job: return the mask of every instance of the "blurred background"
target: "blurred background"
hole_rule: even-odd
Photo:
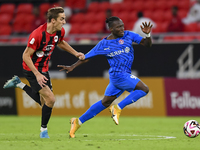
[[[145,80],[152,91],[152,96],[146,98],[149,103],[148,108],[141,100],[141,108],[137,115],[151,115],[150,110],[152,111],[152,115],[159,115],[159,109],[161,115],[200,115],[200,92],[199,88],[200,82],[200,0],[0,0],[0,70],[0,114],[21,114],[21,109],[23,114],[27,114],[25,104],[30,104],[30,108],[35,112],[36,106],[28,100],[22,91],[16,91],[13,89],[4,90],[2,87],[6,80],[10,78],[15,74],[23,79],[22,66],[22,54],[26,46],[29,34],[37,27],[46,22],[46,14],[48,9],[55,6],[61,6],[65,9],[66,17],[66,23],[64,26],[66,33],[64,38],[75,50],[86,53],[97,44],[99,40],[109,35],[108,27],[105,23],[105,19],[111,16],[118,16],[124,22],[125,30],[130,30],[144,36],[141,32],[140,27],[142,21],[150,21],[153,25],[151,34],[153,41],[152,47],[148,49],[139,45],[133,44],[135,57],[132,69],[133,74]],[[67,109],[71,114],[74,108],[82,111],[78,113],[74,113],[78,115],[86,110],[94,102],[89,99],[98,100],[102,97],[108,81],[108,72],[109,66],[105,57],[99,56],[95,57],[89,62],[76,69],[70,73],[60,72],[56,65],[61,64],[70,65],[78,60],[77,59],[56,47],[53,54],[50,63],[50,74],[55,85],[54,91],[57,96],[62,107],[56,107],[59,109],[63,108],[63,112],[57,113],[63,115]],[[68,80],[75,87],[85,84],[79,90],[71,88],[68,84]],[[99,78],[98,81],[87,80],[88,84],[84,82],[84,78],[90,79]],[[93,90],[97,93],[90,93],[97,85],[102,89]],[[140,106],[134,106],[129,108],[139,110]],[[75,105],[78,100],[79,106]],[[155,105],[160,102],[162,105]],[[127,110],[127,114],[132,113]],[[147,110],[145,114],[143,109]],[[81,82],[77,82],[80,78]],[[85,100],[85,104],[81,102]],[[64,82],[57,81],[58,79]],[[154,97],[156,95],[161,97]],[[76,97],[74,101],[73,97]]]
[[[46,13],[49,8],[56,6],[62,6],[65,10],[67,22],[65,26],[66,34],[65,40],[70,43],[95,43],[107,35],[108,31],[105,25],[105,17],[116,16],[121,18],[125,25],[125,29],[128,30],[137,31],[134,27],[138,20],[143,18],[147,18],[153,22],[154,26],[152,33],[155,42],[189,42],[193,41],[200,42],[200,36],[198,32],[200,31],[200,9],[199,11],[200,4],[199,0],[127,0],[54,0],[0,0],[0,39],[1,44],[13,45],[14,44],[26,44],[27,40],[27,35],[31,33],[34,29],[46,21]]]

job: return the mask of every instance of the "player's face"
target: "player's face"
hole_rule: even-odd
[[[63,13],[59,13],[58,17],[54,24],[55,27],[57,31],[61,30],[63,25],[66,23],[65,18],[65,14]]]
[[[121,37],[124,36],[124,24],[121,19],[119,20],[117,20],[113,22],[112,29],[111,31],[113,35],[117,37]]]

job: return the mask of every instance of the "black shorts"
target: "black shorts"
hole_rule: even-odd
[[[42,88],[38,83],[36,77],[33,73],[32,71],[28,71],[23,69],[23,72],[27,80],[28,80],[31,87],[34,91],[39,92]],[[52,91],[52,86],[49,74],[49,72],[40,72],[41,74],[45,76],[48,80],[46,84],[48,87],[49,85],[49,87]]]

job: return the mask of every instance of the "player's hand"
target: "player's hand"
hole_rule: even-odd
[[[65,72],[68,73],[72,71],[73,71],[74,67],[70,66],[58,65],[56,66],[61,68],[63,68],[58,71],[68,70]]]
[[[38,83],[42,88],[45,87],[48,80],[45,76],[41,74],[37,74],[36,77]]]
[[[147,22],[142,22],[143,26],[141,24],[140,26],[142,31],[146,34],[150,33],[151,29],[153,25],[153,23],[152,25],[150,21],[147,25]]]
[[[76,57],[80,59],[78,60],[84,60],[85,59],[85,55],[83,53],[79,52],[80,53],[77,53]]]

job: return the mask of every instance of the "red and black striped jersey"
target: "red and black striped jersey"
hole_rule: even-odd
[[[49,69],[49,61],[51,57],[51,55],[55,47],[58,43],[59,42],[63,40],[65,32],[64,28],[61,29],[61,31],[58,31],[53,34],[51,34],[46,31],[47,29],[47,23],[45,23],[33,31],[30,35],[28,41],[27,47],[29,47],[35,50],[35,51],[31,57],[32,60],[34,65],[38,71],[43,72],[47,72]],[[23,69],[28,70],[26,71],[31,71],[30,69],[24,61],[23,62]]]

